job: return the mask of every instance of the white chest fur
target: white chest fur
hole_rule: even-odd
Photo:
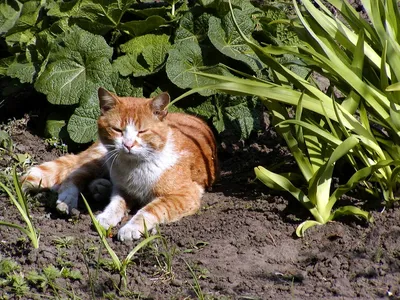
[[[154,186],[165,171],[174,165],[175,165],[179,158],[179,154],[175,151],[172,137],[169,136],[168,140],[162,151],[149,152],[147,156],[146,160],[136,160],[128,155],[120,155],[112,164],[112,159],[107,163],[110,171],[110,177],[113,184],[133,198],[141,202],[147,202],[153,199],[152,191]]]

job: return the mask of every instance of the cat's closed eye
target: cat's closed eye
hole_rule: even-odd
[[[121,131],[123,130],[117,127],[111,127],[112,130],[117,133],[122,134],[123,131]]]
[[[140,134],[141,134],[149,131],[147,130],[149,129],[143,129],[137,132]]]

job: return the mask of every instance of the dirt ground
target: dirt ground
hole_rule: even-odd
[[[151,247],[144,248],[135,256],[134,263],[127,268],[128,289],[131,293],[117,296],[119,276],[110,269],[110,257],[101,245],[100,240],[82,203],[78,212],[68,218],[59,215],[54,208],[55,195],[43,193],[33,197],[29,202],[34,223],[40,231],[40,244],[38,250],[34,250],[28,240],[22,238],[23,234],[15,229],[0,227],[0,261],[9,258],[21,265],[19,272],[25,276],[32,270],[40,271],[52,264],[61,271],[65,268],[81,271],[82,278],[77,280],[61,278],[56,279],[57,286],[64,288],[69,294],[58,288],[56,294],[52,288],[42,289],[39,285],[29,284],[30,291],[20,299],[64,298],[99,299],[197,299],[193,277],[187,266],[191,265],[205,299],[400,299],[399,283],[400,273],[400,210],[395,208],[379,212],[383,207],[378,206],[372,212],[376,221],[370,225],[351,219],[309,229],[304,238],[295,238],[294,231],[297,225],[308,216],[306,211],[289,195],[272,191],[254,180],[253,167],[258,165],[271,166],[279,164],[283,168],[291,163],[290,157],[273,130],[266,128],[265,132],[254,137],[252,143],[221,144],[220,151],[222,177],[212,191],[205,194],[201,211],[176,223],[161,226],[161,233],[167,242],[156,241]],[[35,162],[49,160],[59,155],[58,151],[46,147],[43,139],[34,135],[21,124],[12,133],[16,153],[29,153]],[[5,196],[0,194],[0,220],[19,223],[18,213]],[[113,238],[108,238],[108,242],[122,260],[138,242],[124,244]],[[4,156],[0,160],[0,166],[3,171],[9,166],[9,159]],[[0,299],[6,299],[11,295],[9,287],[0,292]],[[98,213],[107,203],[92,203],[92,208]],[[168,257],[173,259],[168,265]]]

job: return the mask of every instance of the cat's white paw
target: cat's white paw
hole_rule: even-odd
[[[112,188],[112,184],[111,181],[103,178],[98,178],[91,182],[88,187],[91,194],[93,198],[97,201],[101,201],[106,200],[110,198]]]
[[[67,188],[65,188],[59,193],[56,207],[58,211],[62,213],[69,214],[73,208],[77,208],[78,205],[79,191],[77,187],[73,185],[72,185]]]
[[[143,226],[137,225],[139,224],[134,224],[129,222],[121,228],[118,232],[118,240],[123,241],[128,241],[140,239],[141,235],[142,237]]]
[[[114,227],[121,221],[122,217],[120,217],[114,214],[115,215],[112,215],[106,212],[103,212],[96,216],[96,218],[99,223],[103,228],[108,229],[111,227]]]

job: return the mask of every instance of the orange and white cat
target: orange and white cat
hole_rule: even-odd
[[[76,155],[70,154],[32,168],[28,172],[22,179],[25,190],[33,188],[50,188],[58,191],[57,209],[66,213],[77,207],[79,194],[85,186],[108,183],[103,177],[108,174],[112,184],[111,200],[103,212],[96,217],[104,228],[114,227],[120,222],[133,203],[143,207],[118,231],[118,239],[122,241],[139,239],[144,230],[144,221],[149,231],[157,224],[177,221],[184,216],[195,213],[200,208],[200,201],[204,190],[212,185],[217,175],[217,163],[215,139],[211,130],[202,120],[190,115],[179,113],[167,113],[166,107],[170,101],[168,93],[163,93],[152,99],[125,97],[119,97],[101,88],[98,90],[101,112],[98,122],[98,130],[99,140],[86,150]]]

